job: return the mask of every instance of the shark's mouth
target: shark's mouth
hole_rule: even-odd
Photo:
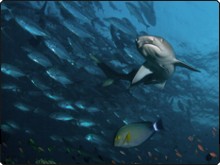
[[[157,46],[153,44],[153,39],[143,41],[142,39],[142,41],[137,38],[135,41],[136,41],[137,48],[140,49],[144,48],[145,47],[146,48],[147,47],[151,49],[153,49],[159,51],[160,51],[160,48]]]
[[[142,44],[144,45],[142,46],[147,45],[151,45],[156,46],[148,42],[146,42]]]
[[[141,46],[143,47],[147,47],[160,51],[160,48],[157,46],[153,44],[149,43],[145,43]]]

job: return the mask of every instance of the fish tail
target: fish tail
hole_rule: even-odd
[[[153,126],[154,130],[157,131],[164,130],[163,124],[161,119],[160,119],[154,123]]]

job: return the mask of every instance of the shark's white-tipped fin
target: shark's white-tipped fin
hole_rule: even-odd
[[[160,83],[154,84],[157,88],[162,89],[164,89],[166,82],[165,80],[164,82]]]
[[[132,84],[134,84],[141,80],[146,76],[154,72],[152,72],[152,71],[147,68],[143,65],[139,68],[139,69],[132,81]]]

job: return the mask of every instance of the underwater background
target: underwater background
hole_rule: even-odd
[[[194,1],[166,2],[153,1],[127,2],[100,1],[80,2],[73,1],[69,2],[46,2],[42,1],[22,2],[8,2],[1,2],[1,162],[9,164],[28,163],[46,164],[63,163],[83,164],[92,163],[133,163],[144,164],[148,163],[159,164],[171,163],[180,164],[187,163],[218,164],[219,158],[219,4],[215,2],[198,2]],[[176,67],[176,71],[166,84],[163,90],[157,88],[153,85],[138,84],[129,88],[129,82],[111,73],[126,74],[143,63],[144,59],[136,49],[135,40],[140,35],[150,35],[163,37],[172,45],[177,58],[190,64],[202,72],[192,72],[184,68]],[[163,120],[164,130],[157,132],[149,139],[139,146],[128,148],[114,147],[113,143],[117,130],[127,123],[149,121],[154,122],[159,119]],[[99,67],[96,62],[101,61],[105,67]]]

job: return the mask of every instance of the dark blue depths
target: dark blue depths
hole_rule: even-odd
[[[219,63],[218,4],[214,2],[105,2],[98,1],[91,2],[49,2],[1,2],[1,129],[2,133],[1,162],[6,163],[33,163],[44,164],[51,163],[148,163],[160,164],[171,163],[217,163],[220,156],[207,159],[207,153],[214,153],[219,156],[219,112],[219,76]],[[136,49],[135,38],[142,35],[154,35],[163,37],[172,45],[178,58],[193,65],[201,71],[200,73],[191,72],[183,68],[176,68],[174,75],[168,80],[163,91],[152,85],[139,84],[135,86],[129,87],[129,81],[122,76],[139,67],[145,60]],[[127,123],[146,121],[156,121],[159,117],[163,120],[165,130],[155,134],[148,140],[136,147],[128,148],[113,147],[114,137],[118,129]],[[104,67],[97,65],[100,61]]]

